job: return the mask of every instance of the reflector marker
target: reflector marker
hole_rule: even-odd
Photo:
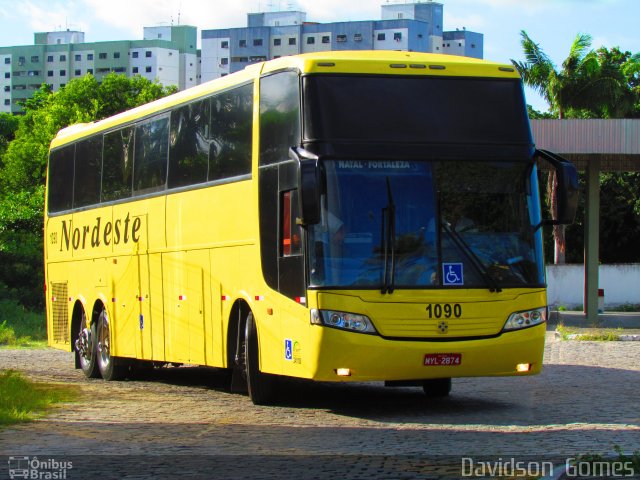
[[[54,296],[52,296],[52,302],[56,302],[56,297]]]
[[[178,299],[181,301],[185,301],[187,298],[187,296],[185,295],[179,295]]]
[[[306,297],[296,297],[295,300],[298,303],[302,304],[306,304]]]
[[[253,298],[257,301],[262,301],[264,300],[264,296],[258,295]]]
[[[112,303],[116,303],[117,301],[118,300],[114,297],[111,299]]]
[[[226,301],[230,299],[231,298],[227,295],[222,295],[221,298],[222,301]]]

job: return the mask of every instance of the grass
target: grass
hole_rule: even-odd
[[[77,387],[59,385],[35,383],[27,379],[17,371],[11,370],[0,370],[0,428],[17,423],[30,421],[43,415],[56,403],[75,401],[79,395]]]
[[[623,328],[596,330],[590,333],[580,333],[576,330],[560,324],[556,327],[556,331],[559,333],[562,340],[594,341],[618,341],[620,335],[624,333]]]
[[[631,454],[625,454],[619,445],[614,445],[614,449],[617,454],[617,457],[608,457],[598,454],[589,454],[579,455],[576,460],[582,463],[588,463],[593,465],[612,464],[622,464],[624,469],[624,473],[629,474],[636,475],[640,473],[640,451],[635,451]],[[633,473],[632,473],[628,470],[633,470]],[[619,469],[623,469],[621,465]]]
[[[626,304],[619,305],[614,309],[615,311],[622,312],[640,312],[640,305],[638,304],[624,303]]]
[[[30,311],[10,300],[0,300],[0,347],[23,348],[42,348],[46,346],[47,333],[44,313]]]
[[[625,312],[630,313],[640,313],[640,304],[626,303],[607,307],[606,312],[607,313]],[[566,312],[571,311],[580,312],[584,310],[584,306],[580,304],[576,305],[572,305],[571,308],[561,304],[554,307],[557,312]]]

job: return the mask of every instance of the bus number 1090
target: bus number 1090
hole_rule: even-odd
[[[459,318],[462,316],[462,309],[461,305],[456,303],[457,304],[428,304],[426,308],[427,313],[429,318],[434,318],[438,319],[443,318],[452,318],[450,317]]]

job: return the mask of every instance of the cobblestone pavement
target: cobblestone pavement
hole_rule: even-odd
[[[453,478],[460,475],[462,458],[523,458],[529,461],[560,460],[582,453],[610,453],[617,444],[626,452],[640,450],[640,342],[591,342],[561,341],[548,332],[544,372],[537,377],[454,379],[452,395],[447,399],[428,401],[418,388],[386,388],[381,384],[316,384],[300,381],[286,382],[287,396],[275,407],[254,407],[246,396],[229,393],[224,387],[224,377],[219,371],[193,367],[159,369],[142,380],[111,382],[85,380],[80,370],[73,370],[72,354],[55,350],[0,350],[0,368],[18,369],[34,380],[78,385],[82,396],[78,403],[60,406],[44,419],[0,431],[0,479],[9,474],[4,462],[10,455],[74,460],[76,469],[68,471],[67,478],[86,478],[86,471],[101,472],[101,478],[261,478],[282,478],[295,475],[301,478]]]

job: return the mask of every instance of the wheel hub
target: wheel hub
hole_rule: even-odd
[[[89,329],[85,328],[80,333],[75,343],[76,349],[80,356],[87,359],[90,355],[91,347],[91,333]]]

